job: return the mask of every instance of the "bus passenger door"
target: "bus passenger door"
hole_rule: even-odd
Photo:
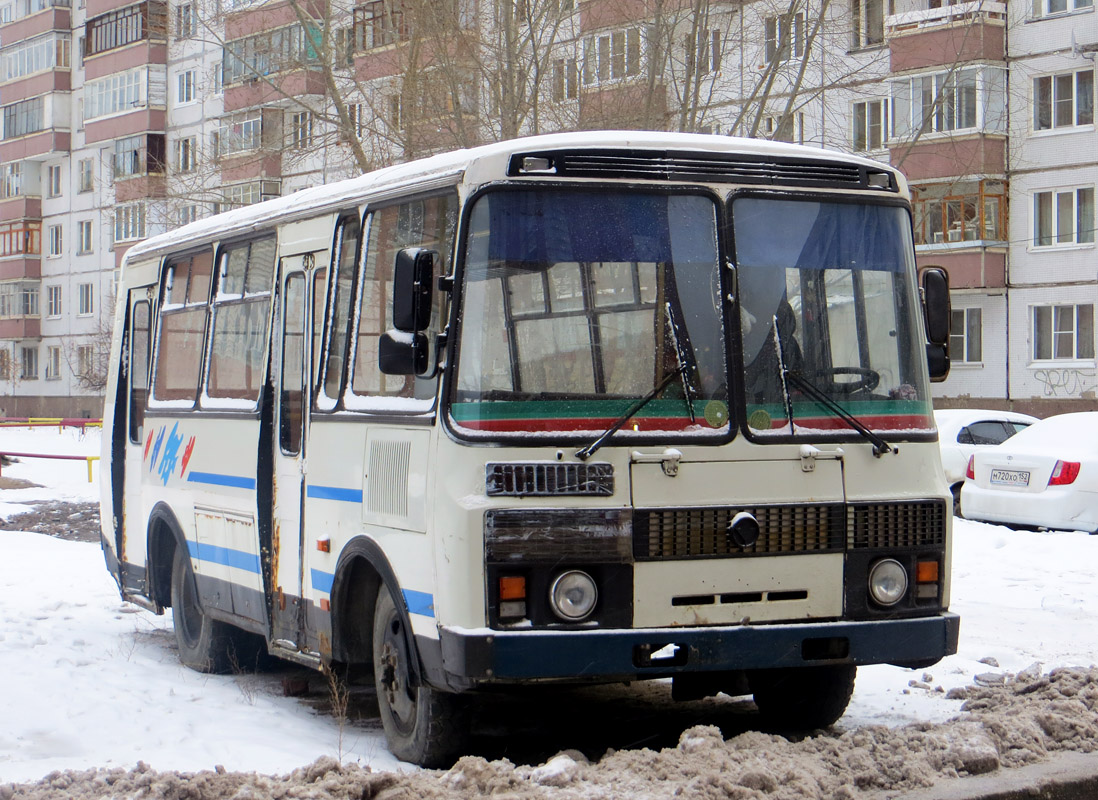
[[[115,553],[119,561],[119,579],[124,594],[146,594],[145,569],[134,569],[146,563],[143,530],[142,493],[143,460],[146,455],[144,428],[144,416],[148,392],[151,319],[151,305],[146,289],[130,290],[128,299],[129,311],[126,317],[127,330],[123,345],[129,350],[122,358],[122,367],[126,372],[127,395],[123,401],[127,408],[124,415],[116,413],[116,420],[126,419],[125,431],[114,430],[115,441],[123,444],[125,455],[115,454],[112,460],[121,466],[121,475],[114,476],[114,507]]]
[[[308,332],[308,269],[315,259],[312,253],[282,258],[280,315],[281,325],[274,335],[281,337],[276,380],[277,409],[275,419],[276,441],[272,449],[273,455],[271,574],[272,639],[276,649],[296,651],[303,647],[302,561],[301,556],[303,526],[302,509],[306,434],[310,401],[307,378],[310,346]]]

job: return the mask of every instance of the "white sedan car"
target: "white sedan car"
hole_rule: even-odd
[[[965,518],[985,521],[1043,528],[1098,532],[1098,411],[1057,415],[1034,423],[1001,445],[976,452],[971,458],[961,495]]]
[[[975,409],[935,410],[934,415],[939,435],[939,442],[942,464],[947,480],[955,499],[954,506],[955,513],[959,513],[959,495],[970,457],[980,449],[1000,444],[1027,426],[1038,421],[1036,417],[1013,412]]]

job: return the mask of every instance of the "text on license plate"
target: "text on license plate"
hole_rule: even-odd
[[[990,477],[990,483],[1002,485],[1021,486],[1028,486],[1030,475],[1030,471],[992,469]]]

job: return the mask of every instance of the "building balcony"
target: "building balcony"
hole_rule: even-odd
[[[167,46],[165,42],[143,40],[123,47],[106,51],[94,56],[85,57],[85,79],[90,81],[109,75],[150,65],[167,65]]]
[[[889,142],[891,165],[900,168],[911,182],[934,180],[977,174],[996,175],[1006,173],[1006,136],[978,133],[959,133],[926,135],[912,144],[901,142]]]
[[[26,316],[22,317],[0,317],[0,340],[16,340],[37,339],[41,338],[41,321],[39,316]]]
[[[71,32],[71,13],[68,7],[55,6],[0,26],[0,41],[11,43],[20,42],[51,31]]]
[[[1006,272],[1007,242],[977,240],[946,244],[916,246],[916,259],[918,268],[937,266],[944,268],[949,276],[950,288],[955,289],[981,288],[985,289],[1006,287]]]
[[[69,67],[59,67],[24,77],[16,78],[6,82],[0,81],[2,87],[3,101],[5,105],[41,95],[59,92],[71,92],[71,72]]]
[[[21,254],[16,256],[0,257],[0,281],[4,281],[24,279],[41,279],[41,256],[37,254]]]
[[[260,151],[249,152],[232,156],[223,156],[220,163],[222,180],[223,184],[243,182],[264,179],[280,180],[282,176],[282,154]]]
[[[162,108],[141,108],[134,111],[85,122],[85,140],[87,144],[109,141],[146,132],[164,132],[166,128],[166,111]]]
[[[649,129],[656,125],[663,125],[668,112],[667,90],[665,86],[657,85],[650,93],[647,82],[637,82],[627,79],[621,82],[582,89],[580,94],[579,119],[580,127],[592,129],[611,127],[626,129]]]
[[[224,111],[228,112],[260,106],[270,106],[282,103],[292,103],[295,98],[307,96],[321,96],[325,94],[326,88],[323,74],[319,70],[298,69],[262,78],[253,78],[224,87]]]
[[[9,198],[0,201],[0,221],[5,222],[15,220],[41,220],[41,197],[36,195],[19,195]]]
[[[1006,50],[1005,4],[976,1],[892,15],[886,18],[885,31],[890,53],[890,68],[893,73],[977,61],[1003,62]]]
[[[41,161],[55,154],[71,152],[71,134],[68,130],[56,129],[48,129],[14,138],[0,141],[0,163],[9,163],[24,160],[30,160]]]

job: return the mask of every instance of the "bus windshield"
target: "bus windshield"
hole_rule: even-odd
[[[454,426],[466,436],[498,436],[505,433],[584,436],[600,433],[648,395],[655,393],[615,436],[637,437],[657,431],[683,436],[709,438],[729,435],[729,417],[717,239],[718,207],[712,196],[699,193],[640,192],[540,187],[536,189],[501,189],[479,196],[470,212],[465,257],[461,336],[450,412]]]
[[[817,435],[824,431],[850,433],[851,424],[840,417],[842,410],[873,431],[914,431],[933,427],[923,337],[918,322],[910,223],[906,209],[897,206],[746,195],[735,198],[732,207],[736,270],[739,298],[748,431],[757,436]]]

